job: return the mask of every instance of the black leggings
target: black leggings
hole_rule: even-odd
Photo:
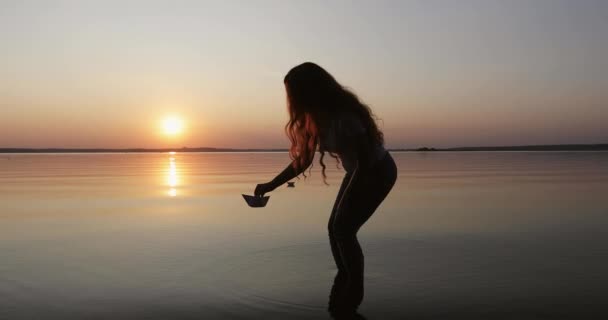
[[[328,226],[331,249],[338,270],[330,296],[330,309],[350,307],[356,309],[363,299],[363,285],[364,257],[356,235],[361,226],[367,221],[392,189],[397,177],[397,168],[391,155],[387,152],[383,159],[376,162],[372,168],[364,169],[358,168],[351,172],[346,174],[339,191],[329,220]]]

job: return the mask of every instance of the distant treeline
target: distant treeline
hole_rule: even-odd
[[[425,147],[413,149],[402,149],[402,151],[597,151],[608,150],[608,144],[564,144],[560,145],[534,145],[512,146],[491,146],[469,147],[441,148],[433,148]]]
[[[205,147],[193,148],[184,147],[182,148],[161,148],[157,149],[137,148],[114,149],[94,148],[0,148],[0,153],[150,153],[179,152],[287,152],[287,149],[251,149],[217,148]],[[411,149],[405,148],[393,148],[388,150],[393,151],[418,152],[451,151],[604,151],[608,151],[608,144],[564,144],[562,145],[537,145],[515,146],[493,146],[471,147],[440,148],[424,147]]]

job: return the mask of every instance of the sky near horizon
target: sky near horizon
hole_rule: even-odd
[[[477,1],[78,1],[0,1],[0,147],[97,147],[101,148],[201,146],[243,148],[284,148],[289,143],[282,130],[287,118],[282,77],[291,67],[305,61],[315,61],[334,75],[338,81],[354,90],[381,119],[388,147],[504,145],[608,142],[608,1],[595,0]],[[171,137],[162,134],[161,121],[172,114],[184,122],[182,133]]]

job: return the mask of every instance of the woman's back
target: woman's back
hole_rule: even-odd
[[[369,159],[373,162],[382,158],[386,152],[383,146],[377,143],[370,146],[368,150],[359,150],[358,146],[360,145],[361,139],[366,139],[369,141],[368,133],[361,118],[353,112],[345,111],[341,111],[329,119],[326,125],[320,128],[319,147],[321,151],[334,153],[339,156],[343,166],[346,171],[351,172],[356,167],[357,159],[359,159],[359,152],[365,152]]]

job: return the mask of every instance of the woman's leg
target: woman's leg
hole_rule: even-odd
[[[331,249],[332,253],[338,272],[336,276],[336,283],[345,276],[344,265],[335,239],[332,232],[333,225],[335,220],[336,210],[344,192],[348,185],[351,178],[351,174],[347,173],[343,180],[332,209],[330,217],[328,223],[328,229]]]
[[[345,292],[349,293],[344,302],[355,308],[359,305],[363,297],[363,287],[364,257],[356,235],[360,228],[371,216],[390,191],[396,180],[396,167],[391,157],[388,155],[372,169],[365,172],[355,172],[346,185],[341,188],[341,194],[333,211],[329,226],[330,240],[333,255],[339,257],[335,260],[340,262],[343,269],[339,269],[339,274],[342,273],[345,281]]]

